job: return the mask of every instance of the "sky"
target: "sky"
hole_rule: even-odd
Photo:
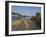
[[[24,15],[31,16],[36,15],[37,12],[41,12],[41,7],[29,6],[18,6],[12,5],[12,12],[17,13]]]

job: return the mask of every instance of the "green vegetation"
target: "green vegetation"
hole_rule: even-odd
[[[34,21],[35,21],[35,22],[37,26],[37,27],[41,28],[41,13],[36,13],[36,16],[32,16],[31,20]]]
[[[21,14],[12,12],[12,15],[16,15],[21,16]]]
[[[22,19],[19,16],[22,16],[22,15],[18,14],[18,13],[15,13],[16,14],[12,13],[13,15],[18,15],[14,21],[12,21],[12,29],[14,32],[15,30],[17,31],[17,30],[29,30],[32,29],[33,30],[33,29],[37,29],[37,27],[40,29],[41,29],[41,13],[40,12],[36,13],[36,16],[32,16],[30,19],[28,19],[24,17],[28,17],[26,16],[25,15],[23,16],[25,19]],[[32,25],[36,25],[36,26],[32,26]],[[38,26],[36,27],[36,26]],[[32,27],[32,28],[31,27]],[[34,27],[34,28],[33,28]],[[36,28],[35,27],[36,27]]]

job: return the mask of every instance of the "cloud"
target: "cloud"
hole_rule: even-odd
[[[32,16],[36,16],[36,14],[30,13],[20,13],[21,15]]]
[[[27,13],[20,13],[21,15],[32,16],[35,14]]]

